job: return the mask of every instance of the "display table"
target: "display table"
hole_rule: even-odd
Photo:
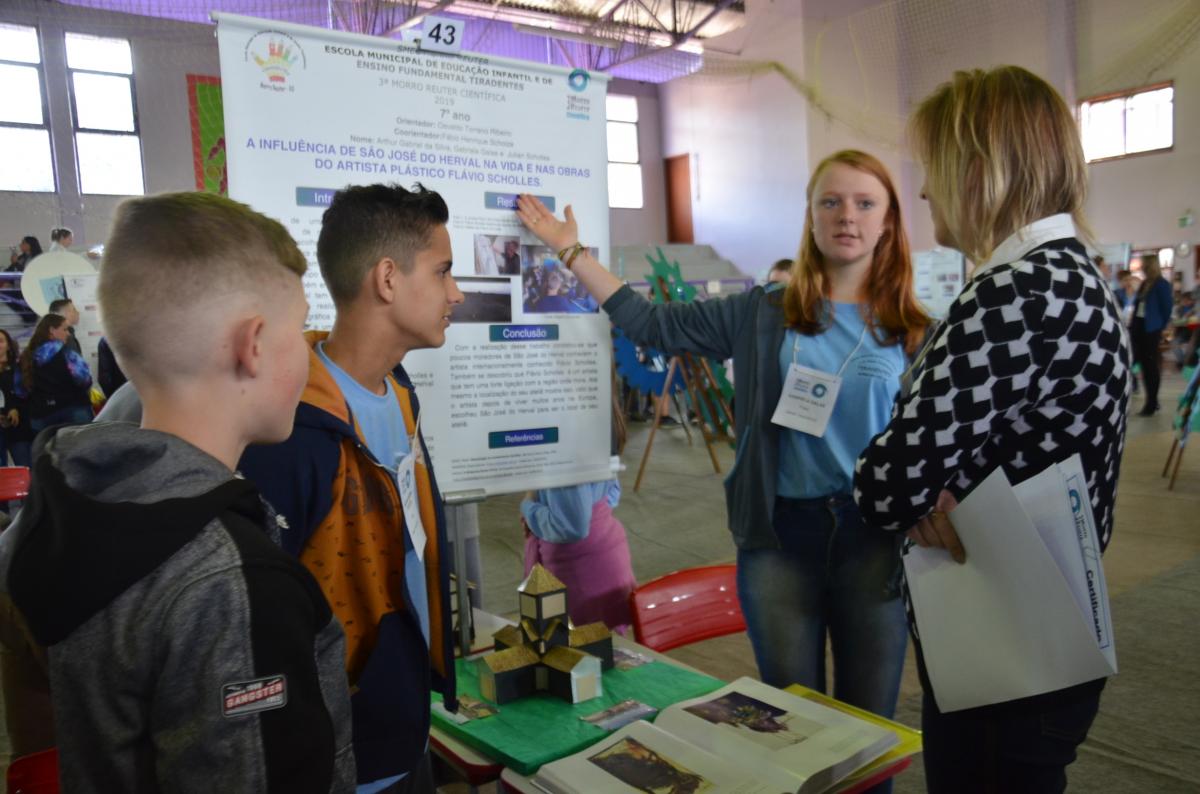
[[[458,725],[435,711],[430,740],[433,751],[474,786],[500,779],[504,791],[541,794],[529,778],[542,764],[576,752],[607,736],[609,732],[578,719],[626,699],[637,700],[660,709],[679,701],[702,695],[720,688],[724,683],[616,634],[613,644],[653,658],[654,662],[627,671],[612,669],[604,674],[604,696],[574,706],[545,693],[502,706],[498,715]],[[787,691],[885,726],[896,733],[900,741],[892,750],[845,780],[834,791],[844,794],[863,791],[909,767],[912,755],[922,749],[919,732],[799,686],[791,686]],[[479,700],[476,667],[477,652],[466,660],[457,659],[458,691]],[[472,651],[490,646],[490,634],[508,621],[476,611],[477,631]]]

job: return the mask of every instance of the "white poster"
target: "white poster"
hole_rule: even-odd
[[[523,232],[513,210],[519,192],[535,193],[558,214],[571,203],[586,239],[603,262],[608,256],[607,162],[604,76],[483,55],[432,53],[399,41],[221,14],[217,18],[231,196],[285,223],[307,256],[311,267],[305,278],[311,328],[330,328],[335,314],[314,255],[322,214],[336,190],[350,184],[419,182],[439,192],[449,205],[455,276],[467,302],[456,308],[444,348],[410,353],[404,361],[422,403],[422,425],[443,493],[480,489],[491,494],[609,479],[611,340],[607,318],[551,251]]]
[[[963,256],[958,250],[938,248],[928,251],[914,252],[912,256],[914,271],[914,288],[916,297],[930,314],[937,319],[944,319],[951,305],[965,284],[965,261]]]
[[[104,333],[100,323],[97,295],[98,273],[68,275],[63,277],[67,297],[71,299],[80,316],[79,322],[75,329],[76,338],[80,344],[81,352],[91,371],[94,383],[98,388],[98,344]]]

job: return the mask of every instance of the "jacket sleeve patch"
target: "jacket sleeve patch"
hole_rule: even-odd
[[[275,675],[244,682],[226,683],[222,687],[223,716],[229,718],[281,708],[287,704],[287,684],[285,675]]]

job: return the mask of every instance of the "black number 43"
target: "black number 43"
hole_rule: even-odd
[[[456,26],[437,23],[427,34],[431,40],[446,46],[450,46],[454,44],[456,39],[457,30]]]

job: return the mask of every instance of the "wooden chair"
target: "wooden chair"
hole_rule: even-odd
[[[59,790],[57,749],[53,748],[13,759],[7,771],[7,789],[10,794],[58,794]]]
[[[738,601],[735,564],[724,564],[686,569],[667,574],[640,586],[630,595],[631,609],[636,641],[658,652],[662,652],[703,640],[746,631],[745,620]]]

